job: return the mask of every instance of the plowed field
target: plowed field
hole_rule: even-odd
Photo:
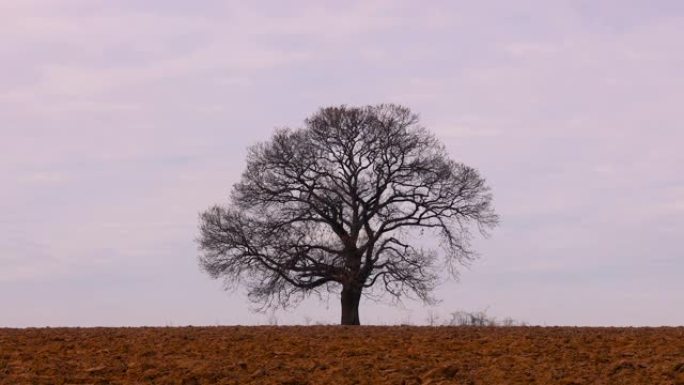
[[[0,329],[0,384],[291,384],[657,384],[684,384],[684,328],[550,328],[534,327],[484,328],[462,327],[372,327],[301,326],[296,327],[82,328]]]

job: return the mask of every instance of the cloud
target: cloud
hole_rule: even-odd
[[[21,178],[21,182],[33,185],[50,185],[59,184],[63,183],[68,180],[67,176],[62,173],[54,171],[48,172],[40,172],[32,173]]]

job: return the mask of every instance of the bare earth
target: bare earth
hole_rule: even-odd
[[[485,328],[462,327],[377,327],[302,326],[298,327],[197,327],[171,328],[72,328],[0,329],[0,384],[287,384],[292,385],[317,384],[684,384],[684,328],[553,328],[531,327]]]

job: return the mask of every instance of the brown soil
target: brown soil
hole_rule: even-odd
[[[311,326],[305,327],[76,328],[0,329],[0,384],[176,384],[180,385],[225,384],[503,384],[684,384],[684,328],[551,328],[529,327],[491,328],[454,327],[364,327]]]

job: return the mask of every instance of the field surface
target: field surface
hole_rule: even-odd
[[[0,329],[0,384],[177,384],[182,385],[215,384],[573,384],[684,384],[684,328],[650,328],[434,327],[378,327],[294,326],[290,327],[196,327],[174,328],[74,328]]]

